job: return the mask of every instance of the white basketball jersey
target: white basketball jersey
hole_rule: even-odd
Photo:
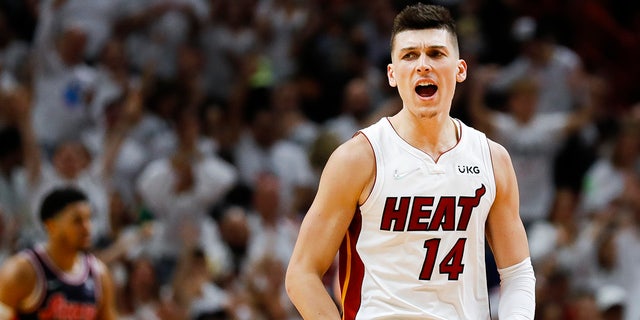
[[[495,196],[495,181],[487,138],[484,134],[456,120],[460,128],[460,142],[435,161],[427,154],[411,146],[398,135],[386,117],[361,132],[367,137],[374,151],[376,164],[375,182],[369,197],[363,205],[358,208],[340,249],[340,278],[342,289],[343,319],[440,319],[444,320],[465,319],[490,319],[485,269],[485,222]]]

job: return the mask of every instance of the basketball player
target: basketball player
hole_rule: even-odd
[[[85,252],[91,244],[90,231],[91,208],[85,194],[75,189],[63,188],[53,190],[44,198],[40,211],[40,216],[48,235],[47,243],[37,245],[32,249],[27,249],[8,259],[0,270],[0,320],[17,319],[75,319],[79,320],[94,319],[116,319],[116,315],[112,282],[106,266],[91,254]]]
[[[498,311],[500,319],[533,319],[535,306],[535,280],[524,227],[519,216],[517,183],[509,155],[503,147],[449,115],[456,84],[466,79],[467,64],[459,56],[455,26],[448,10],[442,7],[419,4],[406,8],[396,16],[392,32],[391,53],[392,61],[387,68],[388,83],[397,88],[404,105],[401,111],[366,128],[335,150],[325,167],[316,197],[303,222],[286,276],[286,285],[289,296],[305,319],[341,319],[366,319],[490,319],[485,269],[485,235],[494,254],[501,278],[501,293]],[[341,290],[340,305],[338,309],[320,280],[331,264],[338,250]]]

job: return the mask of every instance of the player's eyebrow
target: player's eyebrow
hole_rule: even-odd
[[[423,48],[425,48],[425,46],[411,46],[407,47],[401,48],[397,51],[401,53],[403,52],[419,50]],[[434,50],[448,50],[446,46],[442,45],[429,45],[431,46],[426,46],[427,49]]]

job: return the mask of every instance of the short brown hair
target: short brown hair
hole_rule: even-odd
[[[427,5],[419,2],[418,4],[407,6],[394,18],[390,44],[392,49],[393,49],[395,37],[398,33],[409,30],[434,29],[445,29],[451,34],[454,46],[458,47],[456,26],[455,21],[452,17],[450,11],[445,7],[437,5]]]

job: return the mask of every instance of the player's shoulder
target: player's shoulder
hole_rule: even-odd
[[[105,263],[101,260],[95,255],[91,253],[87,253],[86,256],[90,266],[97,275],[102,276],[106,273],[110,272],[109,271],[108,268]]]
[[[499,168],[506,163],[510,163],[511,159],[509,153],[505,147],[499,143],[490,139],[486,139],[488,140],[489,148],[491,155],[492,161],[494,166]]]
[[[20,252],[10,257],[4,262],[0,268],[0,285],[4,285],[19,288],[30,288],[35,286],[37,277],[36,271],[26,252]]]
[[[335,149],[330,158],[330,161],[336,162],[343,166],[351,166],[360,167],[369,164],[373,164],[375,160],[372,147],[367,137],[361,133],[357,133],[355,136],[343,143]]]

